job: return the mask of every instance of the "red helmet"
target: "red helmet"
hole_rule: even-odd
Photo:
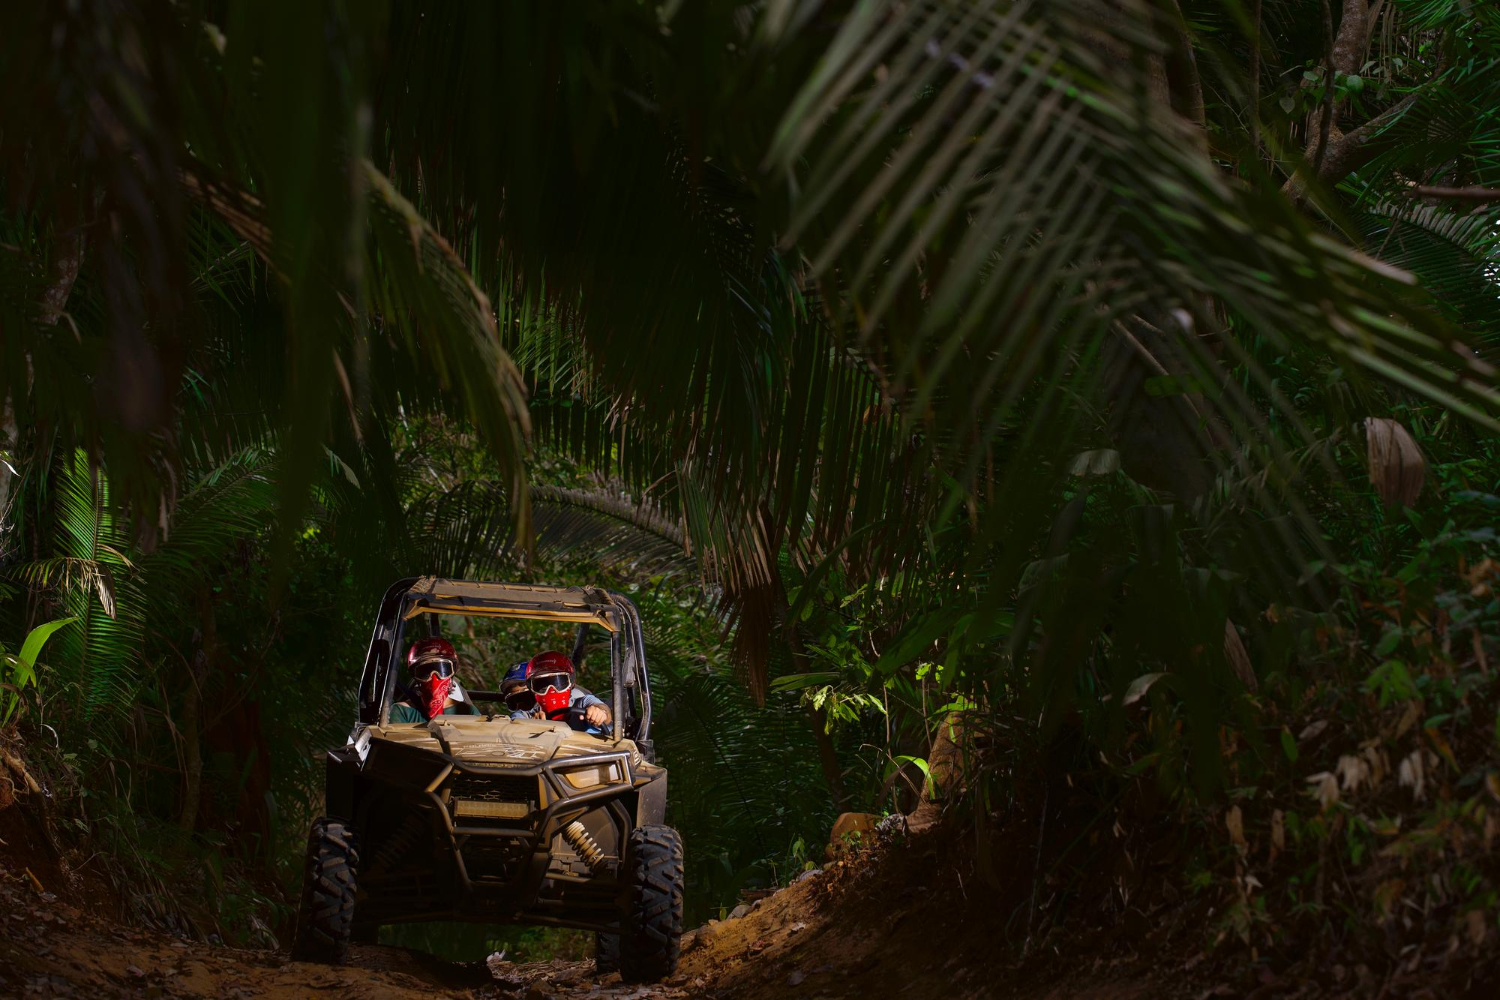
[[[436,657],[446,659],[451,663],[456,662],[457,655],[454,647],[447,639],[440,637],[431,637],[417,640],[412,643],[408,651],[407,659],[409,667],[415,665],[418,661]]]
[[[430,637],[414,641],[409,648],[407,657],[408,671],[416,685],[418,693],[425,702],[426,713],[430,719],[442,714],[452,686],[457,662],[457,652],[449,641],[440,637]]]
[[[539,704],[549,718],[558,719],[564,715],[570,704],[575,670],[573,663],[567,655],[558,651],[547,651],[538,654],[527,663],[525,673],[527,684]]]

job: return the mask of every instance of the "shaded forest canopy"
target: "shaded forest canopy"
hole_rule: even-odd
[[[45,780],[50,850],[85,856],[137,919],[268,946],[286,934],[306,826],[321,804],[320,749],[343,743],[374,605],[392,579],[419,574],[616,585],[639,603],[658,689],[657,752],[673,772],[671,818],[688,841],[690,916],[703,919],[817,862],[838,812],[914,811],[971,830],[982,878],[1025,881],[1003,934],[1026,951],[1072,920],[1202,900],[1205,946],[1226,961],[1308,962],[1346,951],[1372,968],[1453,971],[1491,958],[1500,919],[1500,733],[1494,663],[1500,662],[1497,225],[1500,221],[1500,7],[1463,0],[1056,0],[495,4],[86,1],[0,4],[0,644],[0,741]],[[10,765],[0,768],[0,810],[38,808]],[[998,867],[996,841],[1025,840],[1028,871]],[[482,631],[459,641],[473,664],[498,657]]]

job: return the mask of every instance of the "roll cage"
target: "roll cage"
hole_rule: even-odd
[[[616,734],[634,740],[650,760],[651,697],[639,616],[634,604],[621,594],[596,587],[559,587],[452,580],[428,576],[399,580],[388,589],[381,602],[358,688],[358,717],[353,738],[365,727],[386,724],[400,674],[399,655],[404,648],[408,623],[426,613],[434,623],[444,615],[514,618],[577,623],[573,655],[575,664],[581,665],[590,629],[597,627],[609,634],[612,715],[623,722]],[[501,700],[499,691],[475,690],[468,693],[478,700]]]

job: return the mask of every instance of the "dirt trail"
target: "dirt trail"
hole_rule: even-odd
[[[900,997],[915,1000],[1009,997],[1043,1000],[1080,996],[1125,1000],[1202,994],[1203,985],[1189,991],[1184,979],[1143,963],[1092,951],[1020,967],[1004,961],[999,943],[1004,923],[976,884],[958,868],[931,864],[941,847],[918,842],[854,862],[840,863],[757,902],[737,919],[712,923],[687,935],[680,970],[663,984],[627,986],[616,975],[597,977],[590,962],[508,963],[453,963],[397,948],[355,945],[348,964],[337,968],[291,961],[281,952],[220,947],[126,927],[106,918],[76,890],[66,900],[44,891],[0,849],[0,996],[285,998],[326,997],[446,997],[568,1000],[581,997],[660,998]]]

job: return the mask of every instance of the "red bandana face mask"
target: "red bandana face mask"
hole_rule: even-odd
[[[435,718],[442,714],[453,683],[453,677],[440,677],[435,673],[429,677],[418,682],[418,691],[426,700],[426,713],[429,718]]]
[[[451,643],[440,637],[428,637],[415,641],[408,652],[408,670],[415,689],[412,693],[422,702],[429,720],[442,714],[452,688],[457,664],[456,654]]]
[[[541,674],[535,674],[529,678],[529,687],[548,718],[555,720],[564,718],[571,703],[572,677],[570,673],[558,671]]]
[[[525,673],[528,688],[547,717],[555,721],[565,719],[572,699],[574,666],[565,654],[555,651],[548,651],[539,654],[528,662]]]

